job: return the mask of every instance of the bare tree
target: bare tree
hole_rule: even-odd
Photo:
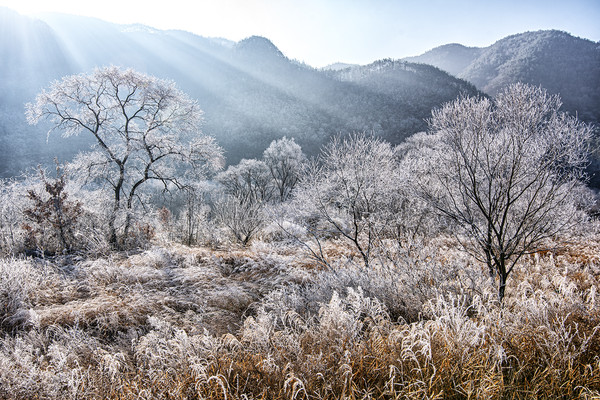
[[[226,227],[241,244],[247,245],[263,226],[265,222],[264,206],[273,199],[276,190],[267,166],[263,161],[252,159],[242,159],[239,164],[228,167],[226,171],[219,173],[216,178],[220,185],[214,203],[213,212],[217,221]]]
[[[213,209],[213,214],[216,221],[227,228],[229,231],[240,244],[246,246],[260,230],[265,225],[265,217],[262,203],[242,202],[234,196],[225,194],[214,202]]]
[[[279,194],[279,201],[286,201],[299,180],[301,171],[306,158],[300,146],[294,140],[284,137],[281,139],[273,141],[263,154],[263,159],[268,168]]]
[[[198,184],[193,184],[186,187],[183,193],[184,204],[180,211],[178,222],[176,229],[178,229],[178,235],[183,243],[189,246],[197,244],[201,227],[206,225],[208,212],[210,208],[206,203],[204,196],[205,188]]]
[[[49,119],[53,125],[52,131],[59,130],[66,137],[85,132],[95,139],[95,150],[78,158],[78,171],[89,179],[102,182],[112,189],[114,201],[110,222],[110,243],[117,244],[117,229],[115,221],[118,210],[125,210],[127,215],[124,230],[125,238],[129,227],[131,211],[135,201],[140,201],[139,192],[147,181],[158,182],[164,190],[183,186],[181,170],[183,164],[197,168],[209,166],[216,168],[222,164],[222,152],[211,137],[200,136],[200,127],[202,113],[197,103],[176,88],[174,83],[136,72],[115,67],[96,69],[93,73],[69,76],[53,83],[38,95],[34,103],[27,104],[27,115],[29,123],[36,124],[42,119]]]
[[[397,183],[397,165],[391,145],[378,139],[361,134],[344,139],[335,138],[323,149],[319,162],[306,170],[296,191],[293,208],[304,214],[305,221],[312,219],[315,223],[308,223],[308,230],[318,242],[321,238],[333,235],[339,235],[351,242],[360,255],[365,266],[369,266],[374,248],[395,217],[392,211],[395,200],[395,187]]]
[[[566,231],[576,223],[578,212],[575,199],[586,165],[591,128],[574,118],[558,112],[561,104],[558,96],[550,96],[543,89],[517,83],[507,88],[493,101],[482,98],[461,98],[434,112],[430,124],[431,134],[438,137],[434,151],[428,148],[429,178],[421,183],[428,198],[439,212],[463,229],[457,236],[472,254],[487,265],[492,276],[498,275],[498,298],[502,301],[508,276],[523,255],[536,251],[544,240]]]

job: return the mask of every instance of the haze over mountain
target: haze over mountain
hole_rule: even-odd
[[[479,89],[492,96],[496,95],[502,88],[511,83],[522,82],[542,86],[551,93],[560,94],[563,101],[563,109],[573,114],[577,114],[579,118],[587,122],[600,122],[600,44],[586,39],[575,37],[565,32],[554,30],[547,30],[517,34],[502,39],[487,47],[481,48],[466,47],[459,44],[449,44],[435,48],[419,56],[403,59],[407,61],[430,64],[472,83]]]
[[[48,165],[56,155],[60,161],[67,161],[90,143],[86,137],[62,139],[55,135],[46,142],[47,126],[28,126],[25,120],[24,105],[53,80],[75,73],[88,73],[98,66],[117,65],[175,81],[180,89],[199,101],[205,117],[204,132],[215,137],[225,149],[228,163],[237,163],[240,159],[260,156],[271,141],[284,136],[293,137],[310,156],[316,154],[332,135],[364,131],[371,132],[393,143],[399,143],[411,134],[424,130],[432,109],[463,94],[471,95],[482,94],[476,87],[492,96],[505,84],[522,81],[540,85],[562,96],[565,110],[577,113],[586,122],[600,121],[600,61],[598,44],[557,31],[530,32],[505,38],[486,48],[468,48],[458,44],[441,46],[418,57],[401,61],[386,59],[363,66],[341,63],[319,70],[288,58],[268,39],[255,36],[237,42],[216,38],[208,38],[182,31],[164,31],[141,25],[119,25],[92,18],[58,14],[43,14],[38,20],[23,16],[6,8],[0,8],[0,68],[3,78],[0,83],[0,176],[7,177],[40,163]]]
[[[46,144],[46,128],[27,126],[24,115],[24,105],[53,80],[69,74],[91,72],[96,66],[117,65],[175,81],[180,89],[199,101],[205,117],[204,132],[214,136],[225,149],[228,162],[235,163],[240,159],[259,156],[272,140],[285,136],[295,138],[309,154],[316,154],[321,146],[333,135],[362,131],[372,132],[394,143],[399,143],[407,136],[424,129],[432,108],[455,98],[461,93],[472,95],[479,93],[473,86],[434,67],[389,61],[377,62],[369,66],[331,71],[321,71],[287,58],[267,38],[251,37],[236,43],[224,39],[206,38],[182,31],[163,31],[140,25],[121,26],[92,18],[57,14],[44,14],[38,21],[0,7],[0,20],[3,32],[0,48],[1,67],[5,78],[0,84],[0,151],[7,156],[0,161],[0,175],[9,177],[24,168],[50,162],[55,155],[65,162],[88,144],[84,137],[65,140],[52,139]]]

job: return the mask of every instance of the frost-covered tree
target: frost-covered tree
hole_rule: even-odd
[[[306,157],[302,151],[301,146],[296,143],[293,138],[289,139],[284,137],[281,139],[273,141],[263,154],[263,159],[268,168],[277,190],[281,202],[285,201],[289,198],[290,194],[298,182],[304,162],[306,161]]]
[[[508,276],[523,255],[536,251],[546,239],[566,231],[578,221],[577,196],[586,165],[591,128],[575,119],[558,111],[561,105],[558,96],[549,96],[544,89],[516,83],[503,90],[494,101],[483,98],[461,98],[433,112],[429,132],[437,137],[432,148],[424,149],[429,156],[425,162],[429,163],[429,178],[422,182],[423,188],[432,205],[443,215],[462,229],[457,236],[471,253],[487,265],[491,275],[498,274],[498,299],[503,300]]]
[[[431,156],[423,153],[423,148],[431,148],[438,138],[425,132],[421,132],[411,136],[395,148],[398,161],[398,166],[400,179],[396,188],[397,192],[397,201],[394,207],[394,211],[396,216],[394,230],[399,242],[409,242],[424,240],[439,232],[441,227],[438,215],[428,202],[421,195],[421,186],[427,171],[431,166],[428,161]]]
[[[349,241],[360,255],[365,266],[369,266],[374,248],[394,219],[393,206],[395,202],[395,189],[397,182],[397,165],[393,149],[390,144],[379,139],[360,134],[345,138],[334,138],[323,150],[318,163],[308,168],[295,192],[294,207],[308,223],[308,228],[316,240],[332,235],[336,236],[340,235]]]
[[[185,244],[189,246],[198,243],[201,229],[207,225],[208,216],[210,209],[205,200],[205,193],[207,190],[204,186],[205,182],[189,185],[183,192],[183,198],[184,202],[183,206],[180,210],[179,216],[175,228],[177,231],[177,237]]]
[[[221,184],[225,193],[237,199],[239,203],[244,204],[266,203],[273,198],[275,189],[266,163],[262,161],[253,159],[242,159],[239,164],[230,166],[224,171],[220,173],[216,176],[216,180]]]
[[[28,123],[35,124],[45,118],[53,124],[52,131],[61,131],[63,136],[68,137],[84,132],[94,138],[95,144],[93,151],[77,157],[77,171],[91,181],[100,182],[112,190],[113,208],[110,218],[110,243],[117,244],[116,216],[120,210],[126,212],[124,231],[125,238],[129,229],[131,212],[136,201],[141,202],[140,192],[147,182],[156,182],[165,190],[184,186],[182,170],[185,166],[197,169],[206,167],[217,168],[222,164],[222,152],[212,138],[201,135],[200,128],[202,113],[197,103],[175,87],[173,82],[161,80],[129,69],[125,70],[115,67],[98,68],[93,73],[68,76],[51,84],[49,88],[38,94],[34,102],[27,104]]]
[[[250,202],[246,203],[240,203],[238,199],[230,195],[224,195],[214,201],[213,210],[213,216],[215,220],[229,231],[236,241],[245,246],[249,243],[265,224],[265,217],[263,204]]]
[[[217,194],[213,210],[216,220],[230,231],[238,242],[246,245],[265,223],[264,206],[273,199],[276,190],[266,163],[260,160],[250,159],[242,159],[239,164],[228,167],[226,171],[219,173],[215,178],[219,182],[221,194]]]

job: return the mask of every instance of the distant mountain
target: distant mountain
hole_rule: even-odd
[[[234,49],[238,56],[246,57],[246,60],[250,59],[254,61],[265,63],[273,62],[273,60],[278,59],[284,62],[286,58],[283,54],[269,39],[258,36],[252,36],[242,40],[234,45]]]
[[[445,97],[453,95],[457,90],[461,93],[476,93],[477,91],[473,85],[463,80],[457,79],[445,72],[433,66],[389,59],[382,59],[365,66],[354,66],[337,70],[330,74],[343,81],[355,83],[368,90],[386,95],[392,98],[400,99],[412,97],[422,99],[441,96]]]
[[[511,83],[523,82],[544,87],[551,93],[560,94],[563,101],[563,109],[578,116],[583,121],[596,123],[600,122],[600,44],[586,39],[575,37],[565,32],[553,30],[546,30],[513,35],[500,40],[486,48],[470,48],[455,44],[442,46],[429,51],[420,56],[405,59],[409,61],[431,64],[473,84],[479,89],[492,96],[498,93],[502,88]]]
[[[475,47],[468,47],[455,43],[440,46],[428,51],[420,56],[403,58],[403,60],[411,62],[427,64],[435,66],[453,75],[458,76],[480,55],[483,49]]]
[[[11,176],[23,169],[40,163],[49,164],[55,155],[64,162],[89,144],[85,137],[67,139],[53,138],[46,144],[47,126],[27,126],[24,115],[24,103],[33,100],[36,94],[53,80],[69,74],[90,72],[97,66],[118,65],[175,81],[180,89],[199,101],[205,116],[204,132],[214,136],[225,149],[228,162],[235,163],[240,159],[260,156],[271,141],[283,136],[294,137],[309,154],[316,154],[321,146],[333,135],[362,131],[372,132],[394,143],[399,143],[407,136],[426,128],[425,119],[430,116],[431,109],[457,97],[460,93],[473,94],[479,93],[473,86],[433,67],[386,60],[363,67],[356,66],[335,71],[318,70],[288,58],[268,39],[254,36],[236,43],[223,39],[201,37],[184,31],[164,31],[141,25],[122,26],[91,18],[54,14],[40,15],[37,21],[0,7],[0,69],[3,78],[0,82],[0,176]]]
[[[32,100],[34,95],[51,81],[71,72],[75,71],[55,31],[42,21],[24,17],[6,8],[0,8],[0,177],[15,175],[25,166],[29,167],[52,160],[49,154],[60,155],[64,148],[64,143],[59,139],[46,144],[45,127],[32,128],[26,124],[24,114],[24,104]],[[81,140],[77,138],[69,142],[69,146],[82,146]]]

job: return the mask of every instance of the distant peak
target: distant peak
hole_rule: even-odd
[[[508,42],[512,40],[519,40],[523,39],[528,40],[532,39],[539,40],[553,40],[558,38],[565,39],[582,39],[572,35],[568,32],[560,30],[553,29],[551,30],[546,30],[528,31],[521,33],[514,34],[501,39],[495,42],[496,43]],[[587,38],[582,40],[588,40]]]
[[[458,43],[448,43],[450,44],[445,44],[437,47],[432,50],[439,49],[476,49],[477,47],[472,46],[468,46]]]
[[[264,37],[260,36],[252,36],[237,42],[236,49],[244,52],[249,51],[262,54],[273,54],[283,58],[283,53],[268,39]]]

